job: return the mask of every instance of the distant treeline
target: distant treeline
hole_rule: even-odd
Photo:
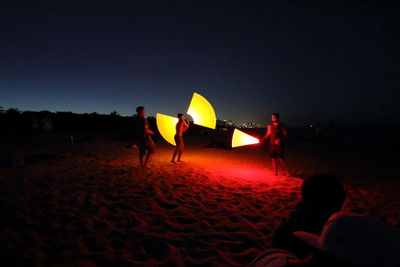
[[[80,114],[69,112],[61,112],[39,111],[41,112],[25,111],[22,112],[17,109],[12,108],[7,110],[0,109],[0,133],[23,134],[46,132],[65,133],[93,133],[119,131],[132,131],[134,126],[133,119],[132,117],[122,116],[115,111],[108,114],[86,113]],[[148,120],[152,127],[155,127],[155,117],[149,117]]]

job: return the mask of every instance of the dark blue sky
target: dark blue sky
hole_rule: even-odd
[[[333,1],[329,4],[322,4],[317,1],[266,1],[262,4],[244,2],[240,4],[185,1],[180,4],[150,1],[138,5],[132,1],[102,1],[79,3],[52,1],[1,1],[0,7],[0,106],[7,108],[14,107],[24,110],[39,110],[110,113],[113,109],[124,115],[131,115],[138,105],[145,105],[150,116],[158,112],[173,115],[179,112],[186,112],[192,93],[197,91],[211,101],[219,118],[243,122],[267,123],[272,112],[279,112],[288,124],[297,125],[317,120],[325,122],[334,120],[338,123],[399,122],[400,114],[398,103],[400,87],[399,46],[399,7],[390,2],[354,1]]]

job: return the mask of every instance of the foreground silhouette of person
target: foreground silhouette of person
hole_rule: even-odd
[[[299,266],[338,267],[393,267],[400,266],[400,233],[391,228],[387,225],[369,216],[363,216],[351,213],[337,212],[330,217],[325,224],[321,233],[317,235],[308,232],[294,231],[294,236],[306,244],[310,245],[313,249],[313,253],[308,257],[304,259],[299,259],[294,255],[288,251],[280,249],[271,249],[267,250],[256,258],[249,266],[254,267],[258,266],[271,267]]]
[[[150,128],[147,120],[145,117],[146,112],[143,106],[139,106],[136,110],[138,117],[137,115],[136,125],[135,125],[138,137],[137,145],[139,149],[139,162],[141,168],[146,168],[150,159],[156,151],[156,147],[151,137],[154,133]]]
[[[177,116],[179,120],[178,121],[176,125],[176,133],[174,137],[176,145],[176,148],[173,155],[171,162],[175,164],[175,159],[178,155],[177,162],[181,162],[181,157],[184,149],[183,134],[183,133],[187,131],[189,127],[189,122],[184,120],[184,115],[180,112]]]
[[[287,219],[276,229],[273,235],[272,244],[274,248],[279,248],[287,250],[291,252],[298,258],[303,259],[311,254],[312,248],[293,235],[294,231],[303,231],[319,235],[325,223],[332,214],[339,211],[342,207],[345,199],[345,191],[340,181],[335,177],[328,174],[312,175],[303,182],[301,190],[302,197],[299,204],[295,208],[289,215]]]
[[[279,122],[280,117],[278,113],[273,113],[271,117],[272,123],[267,126],[267,131],[265,135],[261,140],[269,139],[269,152],[272,162],[273,174],[278,176],[278,160],[284,171],[284,175],[290,175],[287,165],[284,159],[284,149],[283,142],[287,135],[287,131],[285,125]]]

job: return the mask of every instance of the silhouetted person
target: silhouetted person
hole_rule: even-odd
[[[286,128],[283,124],[279,122],[280,117],[278,113],[273,113],[271,117],[272,123],[267,126],[267,131],[265,135],[261,140],[269,139],[269,153],[272,160],[272,166],[274,175],[278,175],[278,161],[285,171],[285,175],[289,175],[289,172],[286,163],[284,159],[284,149],[283,142],[286,136],[287,136],[287,132]]]
[[[145,110],[143,106],[139,106],[136,110],[138,116],[136,119],[136,127],[138,138],[137,145],[139,149],[139,162],[141,168],[146,168],[148,163],[152,156],[156,151],[155,145],[151,137],[154,133],[149,127],[149,123],[145,117]]]
[[[288,267],[292,266],[325,267],[396,267],[400,266],[400,233],[391,228],[387,225],[369,216],[364,216],[352,213],[338,212],[332,215],[327,221],[323,227],[321,234],[317,235],[309,232],[295,231],[294,236],[303,242],[310,245],[313,249],[313,253],[308,257],[304,259],[299,259],[294,255],[288,251],[280,249],[268,249],[256,258],[249,266],[254,267],[262,266],[265,267]]]
[[[322,139],[322,133],[323,135],[321,124],[320,122],[316,122],[314,128],[313,126],[314,134],[314,139],[318,142],[320,142]]]
[[[181,162],[181,158],[184,148],[183,135],[184,131],[185,133],[189,127],[189,122],[184,120],[184,115],[180,112],[177,116],[179,120],[178,121],[176,125],[176,133],[174,137],[176,145],[176,148],[173,155],[171,162],[175,164],[175,159],[178,155],[177,162]]]
[[[325,223],[333,213],[340,211],[345,199],[345,191],[341,183],[336,177],[326,174],[314,175],[310,177],[303,182],[301,190],[302,197],[300,203],[295,207],[294,211],[290,213],[288,217],[274,232],[272,242],[273,247],[287,250],[291,252],[297,257],[302,259],[310,255],[312,251],[311,247],[301,241],[293,235],[293,231],[303,231],[319,235]]]

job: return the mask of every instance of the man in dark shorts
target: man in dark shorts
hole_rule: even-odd
[[[175,157],[178,155],[177,163],[178,162],[182,161],[180,160],[184,149],[183,134],[189,127],[189,122],[184,120],[184,116],[181,112],[178,116],[179,121],[178,122],[176,125],[176,133],[174,137],[176,144],[176,148],[173,155],[171,162],[174,163],[175,163]]]
[[[273,123],[267,126],[267,132],[261,140],[269,139],[269,153],[272,160],[272,166],[274,175],[278,175],[277,164],[279,159],[279,162],[285,171],[284,175],[288,176],[290,175],[284,158],[284,150],[283,141],[287,135],[287,131],[285,126],[279,122],[279,113],[273,113],[271,117],[272,122]]]
[[[149,123],[145,117],[145,110],[143,106],[139,106],[136,110],[138,116],[136,118],[136,123],[135,127],[137,132],[138,139],[136,143],[139,149],[139,162],[141,168],[146,168],[149,161],[153,155],[156,151],[155,145],[151,137],[154,133],[149,127]]]

